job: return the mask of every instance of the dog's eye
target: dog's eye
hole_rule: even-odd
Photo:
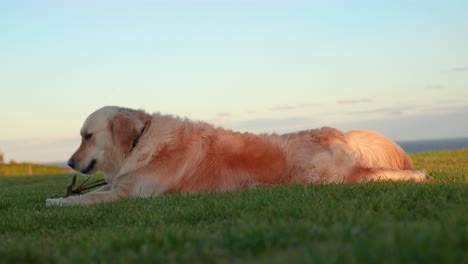
[[[91,139],[93,134],[89,133],[88,133],[84,135],[84,139],[87,140]]]

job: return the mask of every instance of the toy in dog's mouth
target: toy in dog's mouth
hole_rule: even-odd
[[[97,161],[95,160],[97,159],[93,159],[89,165],[88,167],[81,171],[81,173],[86,174],[88,174],[93,171],[93,170],[95,166]]]

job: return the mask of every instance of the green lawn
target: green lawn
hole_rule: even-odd
[[[70,176],[0,177],[0,263],[34,262],[47,263],[69,263],[110,262],[114,263],[143,262],[157,263],[174,262],[200,263],[249,262],[276,263],[468,263],[468,150],[457,151],[416,154],[412,155],[417,169],[426,168],[434,178],[432,182],[423,184],[405,183],[375,183],[340,185],[285,186],[268,188],[260,188],[239,192],[203,195],[170,195],[149,199],[135,199],[84,207],[58,207],[46,208],[43,203],[47,197],[64,192]]]

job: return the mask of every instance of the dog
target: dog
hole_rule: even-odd
[[[424,171],[413,171],[412,159],[395,143],[377,132],[359,130],[345,133],[333,128],[327,127],[286,134],[257,134],[235,132],[215,127],[209,124],[157,113],[149,114],[143,111],[111,106],[106,106],[92,113],[85,121],[81,131],[82,143],[67,163],[71,168],[84,174],[92,174],[101,170],[104,174],[107,185],[83,195],[64,198],[46,199],[46,205],[84,205],[134,197],[150,197],[171,193],[185,193],[189,194],[240,190],[257,186],[266,186],[284,184],[308,184],[347,183],[373,181],[408,181],[423,182],[430,178]]]

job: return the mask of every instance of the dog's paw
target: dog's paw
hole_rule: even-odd
[[[47,207],[54,206],[58,206],[65,205],[65,198],[48,198],[50,199],[46,199],[46,205]]]
[[[420,182],[427,181],[431,181],[433,178],[424,170],[418,170],[420,171],[416,171],[419,175],[420,173],[420,179],[417,181],[422,181]]]

